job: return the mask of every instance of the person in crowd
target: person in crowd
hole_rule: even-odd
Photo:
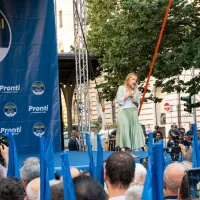
[[[80,175],[82,176],[75,177],[73,180],[75,190],[76,200],[81,200],[85,199],[90,200],[107,200],[107,195],[103,187],[97,180],[90,176]]]
[[[177,163],[173,163],[169,165],[168,165],[165,170],[164,173],[164,199],[169,200],[173,199],[177,199],[178,197],[178,190],[179,188],[186,169],[183,164]]]
[[[128,200],[140,200],[142,196],[143,188],[146,176],[147,170],[146,172],[146,168],[142,165],[138,163],[136,163],[135,174],[133,183],[131,183],[130,187],[128,189],[125,194],[125,199]]]
[[[165,142],[162,134],[159,130],[156,134],[156,138],[155,138],[154,142],[163,142],[163,148],[166,148],[167,147],[167,143],[166,140]]]
[[[104,149],[104,150],[108,150],[109,136],[109,129],[107,128],[110,128],[106,125],[104,125],[102,129],[101,129],[99,133],[102,141],[102,145]]]
[[[54,174],[54,179],[56,180],[60,180],[61,176],[58,172],[55,171]]]
[[[185,135],[185,127],[184,129],[182,124],[180,124],[179,130],[182,135]]]
[[[3,160],[2,161],[0,164],[5,167],[8,168],[8,164],[9,158],[8,149],[9,149],[5,144],[1,143],[0,146],[0,153],[2,157]]]
[[[181,149],[181,151],[183,158],[184,161],[192,162],[192,151],[187,149],[189,148],[188,147],[182,144],[179,144],[179,145]]]
[[[143,186],[145,181],[146,177],[147,170],[146,169],[142,164],[138,163],[136,163],[134,180],[131,184],[130,187],[137,185],[142,186]]]
[[[64,199],[63,184],[64,183],[56,183],[58,184],[51,185],[50,189],[51,193],[51,200],[63,200]]]
[[[100,114],[97,119],[97,120],[102,126],[102,118]]]
[[[31,181],[29,183],[26,188],[27,199],[30,200],[36,200],[40,199],[40,178],[36,178]]]
[[[192,143],[191,138],[190,136],[182,136],[181,134],[181,138],[182,142],[181,143],[189,149],[189,147],[190,147]]]
[[[180,185],[180,189],[178,191],[178,200],[190,200],[189,191],[188,185],[189,186],[187,177],[185,174],[182,180]]]
[[[26,198],[26,194],[23,186],[19,181],[18,179],[12,178],[0,178],[0,199],[3,200],[24,200]]]
[[[160,131],[156,133],[156,141],[158,142],[163,140],[163,136],[161,132]]]
[[[151,133],[149,132],[153,132],[153,130],[150,125],[151,124],[147,124],[146,129],[146,134]]]
[[[169,133],[170,136],[171,134],[174,130],[174,125],[171,125],[170,129],[168,133]]]
[[[78,142],[78,138],[79,136],[77,131],[75,130],[74,129],[71,133],[71,137],[68,144],[69,151],[79,151],[80,150],[79,147],[80,146]]]
[[[73,178],[77,177],[81,175],[81,171],[78,169],[74,167],[71,167],[70,170],[71,177]],[[63,181],[63,177],[61,175],[60,181],[62,182]]]
[[[144,187],[139,185],[135,185],[137,186],[131,187],[131,188],[127,190],[125,197],[125,200],[141,200],[142,195],[143,191],[143,189]]]
[[[138,114],[138,107],[140,103],[140,96],[139,91],[137,87],[138,81],[138,76],[134,73],[129,73],[126,78],[124,82],[124,85],[120,86],[119,87],[117,93],[117,100],[119,105],[118,122],[118,131],[116,137],[116,146],[120,147],[122,151],[128,150],[128,151],[141,148],[145,146],[145,138],[139,121]]]
[[[144,152],[145,151],[147,146],[148,140],[148,133],[146,131],[145,125],[141,124],[141,125],[145,139],[145,146],[141,148]]]
[[[189,129],[186,133],[186,136],[189,136],[192,140],[193,136],[193,124],[191,124],[189,125]]]
[[[124,200],[125,198],[125,194],[128,189],[130,185],[134,180],[135,168],[135,162],[130,154],[126,152],[120,151],[119,152],[115,152],[109,156],[105,163],[104,178],[105,181],[107,186],[109,196],[109,200]]]
[[[80,174],[83,175],[90,176],[90,172],[87,170],[85,171],[84,171]]]
[[[156,138],[157,133],[161,133],[162,137],[163,135],[161,131],[160,132],[160,127],[156,125],[154,128],[153,134],[153,138]]]
[[[180,131],[178,129],[177,125],[173,125],[175,124],[171,125],[171,129],[169,131],[169,135],[174,135],[172,134],[179,135],[180,135]]]
[[[24,186],[24,188],[26,188],[29,182],[36,178],[40,177],[40,160],[36,157],[29,157],[29,158],[25,160],[20,170],[20,175],[22,182],[22,183]]]
[[[186,161],[193,163],[192,162],[192,151],[190,150],[186,152],[183,156],[183,160]]]

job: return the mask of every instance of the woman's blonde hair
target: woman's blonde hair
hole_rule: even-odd
[[[130,78],[133,78],[131,77],[136,76],[137,78],[137,82],[138,84],[138,75],[136,73],[132,72],[133,73],[129,73],[126,77],[124,83],[124,85],[126,89],[129,88],[128,81],[129,83]],[[137,84],[135,85],[137,86]]]

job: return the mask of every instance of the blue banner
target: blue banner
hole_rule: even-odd
[[[54,141],[54,151],[61,151],[60,128],[60,107],[58,73],[58,62],[56,38],[54,10],[53,0],[0,0],[0,111],[0,134],[4,134],[10,131],[16,133],[15,139],[18,153],[39,153],[39,136],[52,132]]]

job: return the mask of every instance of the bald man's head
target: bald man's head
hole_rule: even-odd
[[[29,183],[27,186],[26,191],[27,196],[28,200],[35,200],[39,199],[40,191],[40,178],[35,178],[37,179],[34,179],[30,182]]]
[[[164,183],[165,191],[169,193],[170,193],[170,195],[178,195],[178,190],[179,188],[186,169],[183,164],[177,163],[173,163],[169,165],[168,165],[164,172]],[[168,195],[165,196],[169,196],[169,194]]]

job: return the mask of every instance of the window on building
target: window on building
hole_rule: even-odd
[[[59,26],[60,28],[63,27],[63,21],[62,10],[60,10],[59,13]]]

